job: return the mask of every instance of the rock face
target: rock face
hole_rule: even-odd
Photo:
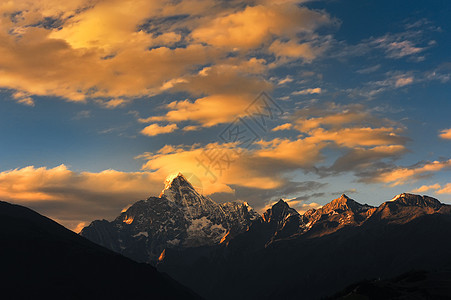
[[[208,197],[199,194],[181,173],[167,179],[164,188],[159,197],[151,197],[144,201],[138,201],[111,222],[104,220],[92,222],[89,226],[83,229],[80,234],[90,240],[138,261],[156,263],[164,250],[168,248],[178,248],[208,246],[219,244],[228,238],[247,230],[251,223],[261,218],[248,204],[240,202],[232,202],[221,204],[216,203]]]
[[[306,227],[310,236],[319,236],[332,233],[346,226],[358,226],[365,221],[375,212],[376,208],[365,204],[363,205],[357,202],[343,194],[340,198],[336,199],[317,210],[313,209],[306,212],[304,216],[307,221]]]
[[[384,203],[378,207],[371,219],[372,222],[379,222],[383,221],[387,223],[400,224],[406,223],[420,216],[438,213],[445,213],[449,212],[450,207],[441,203],[437,199],[430,197],[411,194],[403,193],[398,195],[391,200]]]

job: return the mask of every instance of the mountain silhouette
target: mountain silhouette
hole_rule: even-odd
[[[3,274],[0,284],[2,299],[159,299],[199,299],[201,298],[168,276],[159,272],[152,266],[135,262],[112,251],[91,242],[67,229],[55,222],[27,208],[0,201],[0,250],[1,270]]]

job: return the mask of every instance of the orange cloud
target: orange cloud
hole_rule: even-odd
[[[277,131],[288,130],[292,128],[294,126],[290,123],[286,123],[281,125],[280,125],[272,129],[272,131]]]
[[[268,49],[269,51],[279,58],[301,58],[304,60],[309,62],[316,58],[319,54],[324,51],[320,48],[316,48],[311,45],[311,43],[298,43],[297,41],[293,40],[286,42],[281,42],[277,40],[272,43]]]
[[[295,3],[286,2],[273,5],[268,3],[265,5],[247,6],[244,10],[236,12],[216,18],[193,31],[192,36],[194,39],[218,47],[226,47],[232,49],[236,48],[240,49],[257,48],[267,41],[271,39],[273,35],[289,38],[295,37],[296,33],[303,32],[310,32],[320,25],[331,21],[328,16],[299,6]],[[299,58],[306,52],[301,52]]]
[[[295,127],[301,132],[305,132],[322,127],[325,128],[336,128],[338,129],[348,127],[362,126],[362,124],[377,126],[381,124],[386,124],[395,125],[391,121],[378,118],[369,113],[365,107],[361,104],[341,105],[332,102],[321,105],[307,107],[295,113],[293,118],[294,118]],[[321,89],[306,89],[297,93],[306,94],[313,92],[321,92]]]
[[[152,117],[148,120],[156,120],[154,121],[164,120],[172,122],[178,122],[192,120],[206,127],[213,126],[222,123],[232,122],[238,116],[245,114],[245,110],[254,99],[255,95],[253,94],[249,95],[217,94],[200,98],[193,102],[187,100],[172,102],[167,106],[171,109],[165,116],[157,117]]]
[[[423,193],[432,190],[436,190],[441,189],[441,188],[440,184],[435,184],[431,185],[423,185],[420,187],[416,189],[412,190],[412,193]]]
[[[64,164],[54,168],[37,168],[30,166],[23,168],[0,172],[0,199],[30,207],[39,212],[57,220],[72,229],[83,222],[88,223],[97,218],[113,218],[127,205],[131,202],[146,198],[151,195],[157,195],[163,187],[164,175],[160,173],[142,172],[122,172],[111,170],[106,170],[98,173],[84,172],[79,173],[71,171]]]
[[[422,193],[428,191],[433,191],[437,194],[451,194],[451,183],[447,183],[447,184],[443,186],[437,183],[438,184],[428,185],[424,185],[412,191],[414,193]]]
[[[451,139],[451,127],[450,129],[446,129],[442,130],[441,131],[439,135],[440,138],[445,139]]]
[[[170,124],[165,126],[161,126],[157,124],[152,124],[148,126],[141,130],[141,134],[148,136],[155,136],[161,134],[170,133],[178,129],[177,125],[175,124]]]
[[[268,163],[259,164],[261,161],[250,152],[241,150],[240,154],[237,153],[238,149],[236,144],[224,144],[212,143],[203,147],[193,146],[188,148],[167,146],[163,150],[156,154],[149,153],[139,157],[146,160],[143,166],[143,170],[158,170],[159,173],[170,174],[178,172],[194,174],[199,178],[203,185],[203,190],[205,194],[222,193],[233,193],[230,185],[237,185],[245,187],[261,189],[271,189],[276,188],[282,185],[284,181],[277,176],[277,171],[271,174],[267,173]]]
[[[446,184],[444,187],[443,187],[437,191],[437,194],[451,194],[451,183]]]
[[[389,183],[391,187],[403,184],[411,180],[415,180],[422,176],[430,175],[432,173],[440,171],[451,167],[451,159],[446,161],[435,161],[423,164],[422,166],[408,168],[400,167],[393,170],[383,171],[381,173],[374,177],[374,181],[380,182]]]
[[[304,95],[315,94],[319,94],[323,91],[322,90],[321,88],[309,88],[304,90],[292,92],[292,95]]]
[[[321,128],[313,130],[310,133],[313,139],[321,141],[332,141],[338,145],[344,147],[367,146],[379,146],[403,143],[406,139],[398,135],[396,129],[392,128],[384,128],[386,127],[376,128],[365,127],[361,128],[347,128],[335,130],[326,130]]]
[[[231,1],[226,5],[219,5],[213,0],[163,1],[125,0],[98,1],[80,0],[57,1],[53,0],[25,1],[0,3],[0,64],[3,70],[0,75],[0,87],[12,90],[15,101],[28,105],[34,105],[33,95],[56,96],[72,101],[85,101],[93,99],[102,106],[113,108],[124,105],[134,98],[145,96],[149,97],[165,92],[187,92],[200,101],[190,108],[182,102],[177,107],[183,112],[187,111],[190,118],[208,126],[230,119],[231,110],[218,111],[211,117],[204,116],[211,113],[208,102],[223,101],[221,108],[227,106],[231,98],[230,91],[234,91],[233,97],[244,98],[271,89],[271,84],[264,79],[269,64],[264,60],[255,58],[256,51],[266,53],[275,40],[282,40],[289,45],[303,45],[297,36],[298,32],[309,35],[308,40],[317,40],[313,33],[319,26],[331,22],[327,14],[300,6],[298,1],[260,1],[243,6],[242,2]],[[295,58],[313,58],[315,54],[308,54],[304,51],[291,51],[289,55]],[[175,120],[181,119],[179,111],[167,115]],[[236,56],[230,57],[230,51],[235,51]],[[46,24],[50,19],[54,24]],[[166,19],[175,21],[160,22]]]
[[[312,167],[323,159],[321,152],[328,144],[319,142],[310,138],[294,140],[276,138],[268,142],[262,141],[258,142],[262,149],[256,151],[256,155],[260,157],[275,159],[298,166],[296,167],[308,168]]]
[[[414,82],[414,78],[412,77],[401,77],[396,80],[395,85],[397,87],[402,87],[413,83]]]

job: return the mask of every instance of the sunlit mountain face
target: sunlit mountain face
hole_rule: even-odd
[[[27,0],[1,2],[0,8],[0,199],[32,208],[77,232],[95,220],[112,220],[137,200],[159,195],[168,176],[170,181],[181,173],[191,183],[192,192],[209,198],[215,207],[226,207],[226,203],[247,203],[259,216],[281,199],[301,215],[310,209],[317,209],[343,194],[374,207],[400,193],[428,194],[444,203],[451,203],[451,156],[450,87],[451,73],[451,4],[446,1],[311,1],[279,0],[231,1],[209,0],[155,1]],[[226,219],[218,215],[221,225],[210,232],[219,240],[232,228]],[[135,224],[136,217],[128,216],[121,224]],[[160,249],[155,249],[150,256],[159,258]],[[353,219],[364,218],[360,213],[354,213]]]

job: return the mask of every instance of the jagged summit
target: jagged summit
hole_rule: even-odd
[[[361,204],[350,198],[346,195],[342,194],[339,198],[335,199],[329,203],[320,208],[321,213],[328,213],[332,211],[346,211],[359,212],[370,208],[372,207],[366,204]]]
[[[276,207],[289,207],[288,203],[281,199],[273,205],[273,210]]]
[[[290,207],[288,203],[281,199],[270,208],[266,210],[263,214],[263,219],[267,222],[280,222],[289,217],[293,215],[299,215],[299,213],[294,209]]]
[[[170,200],[176,200],[182,198],[183,194],[189,195],[193,195],[197,198],[199,195],[196,190],[193,186],[183,174],[179,172],[168,176],[164,182],[164,188],[160,194],[160,198],[164,196]]]
[[[338,199],[346,200],[350,200],[352,198],[349,198],[346,194],[342,194]]]
[[[248,204],[235,201],[220,204],[215,202],[210,198],[197,192],[193,186],[183,174],[177,173],[167,177],[164,188],[159,197],[150,197],[144,201],[138,201],[125,210],[113,222],[103,221],[95,221],[81,231],[81,235],[93,241],[141,262],[153,262],[158,261],[163,251],[173,248],[184,248],[206,246],[210,246],[221,243],[226,235],[229,239],[246,230],[255,221],[262,218]]]
[[[391,200],[389,202],[395,203],[406,206],[407,206],[430,207],[436,209],[441,207],[442,203],[438,200],[434,198],[427,196],[422,196],[414,194],[407,193],[403,193],[396,196]]]

